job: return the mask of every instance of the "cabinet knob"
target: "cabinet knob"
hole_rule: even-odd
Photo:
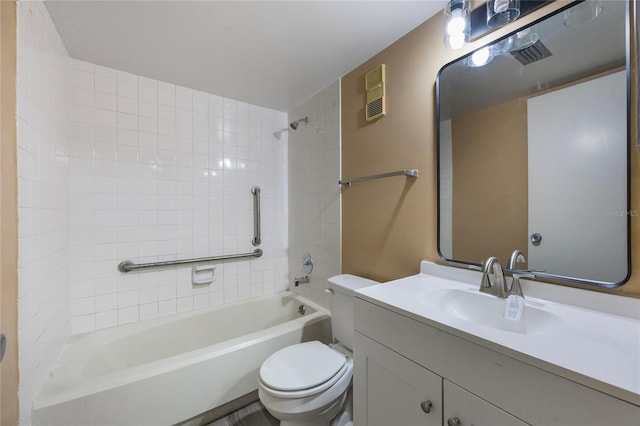
[[[455,417],[454,417],[447,419],[447,425],[450,426],[459,426],[462,424],[459,418]]]
[[[427,401],[423,401],[420,405],[423,412],[428,413],[430,413],[431,409],[433,406],[432,402],[428,400]]]

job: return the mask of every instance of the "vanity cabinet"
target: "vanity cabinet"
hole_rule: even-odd
[[[372,426],[407,425],[441,426],[442,422],[442,378],[408,359],[356,332],[354,339],[354,369],[354,405],[356,424]]]
[[[484,425],[489,426],[526,426],[526,423],[456,385],[446,380],[443,380],[443,397],[444,401],[443,420],[443,424],[447,426],[469,426],[473,425],[480,426]]]
[[[571,372],[560,372],[549,365],[519,356],[474,336],[458,335],[455,330],[427,320],[421,320],[356,297],[354,304],[354,426],[391,426],[443,425],[460,426],[520,426],[524,425],[545,426],[594,426],[611,425],[640,426],[640,401],[626,401],[606,393],[606,384],[598,383],[591,387],[571,380]]]
[[[438,426],[442,425],[453,426],[526,426],[527,424],[502,410],[408,359],[357,332],[354,341],[354,409],[355,425],[380,426],[396,425],[401,426]]]

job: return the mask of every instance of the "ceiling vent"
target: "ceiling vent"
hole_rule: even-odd
[[[516,59],[523,65],[525,66],[551,56],[552,54],[544,44],[539,40],[531,46],[520,50],[512,51],[511,54]]]

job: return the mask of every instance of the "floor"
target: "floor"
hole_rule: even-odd
[[[257,401],[232,413],[225,417],[208,424],[207,426],[279,426],[280,422],[268,413],[260,401]]]

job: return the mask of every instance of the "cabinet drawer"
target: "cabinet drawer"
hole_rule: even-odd
[[[452,383],[447,380],[443,380],[443,391],[444,421],[444,426],[527,426],[528,424],[467,391]]]

